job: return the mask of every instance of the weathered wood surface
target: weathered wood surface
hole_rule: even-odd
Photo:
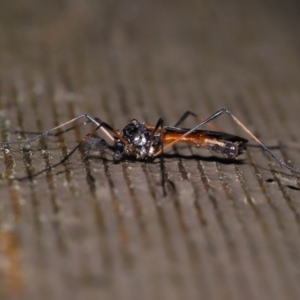
[[[187,147],[176,147],[166,159],[166,173],[176,186],[176,194],[169,190],[167,198],[162,197],[158,162],[148,163],[126,161],[114,165],[110,160],[92,159],[87,163],[81,163],[81,153],[75,154],[69,162],[31,181],[14,180],[55,163],[90,130],[91,126],[87,125],[56,138],[50,137],[31,144],[31,151],[21,152],[18,144],[3,148],[0,164],[0,299],[295,299],[299,299],[300,239],[300,184],[290,171],[281,168],[257,147],[251,147],[239,162],[233,163],[204,150]],[[300,170],[300,111],[299,24],[297,2],[251,1],[247,4],[237,1],[222,2],[212,1],[30,1],[1,1],[0,24],[0,109],[2,141],[16,140],[25,136],[10,133],[10,129],[41,132],[85,112],[100,117],[116,128],[122,128],[133,117],[154,125],[159,116],[168,124],[174,124],[183,112],[190,109],[205,118],[222,107],[229,109],[280,157]],[[225,116],[214,122],[224,131],[245,136],[229,118]],[[193,126],[195,120],[188,120],[185,126]]]

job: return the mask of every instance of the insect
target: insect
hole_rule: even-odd
[[[85,158],[87,157],[91,148],[99,150],[100,152],[108,150],[112,152],[113,161],[117,163],[125,159],[131,158],[137,160],[151,161],[157,157],[160,157],[161,181],[164,196],[166,194],[164,168],[164,152],[172,146],[178,143],[188,143],[214,151],[230,159],[235,159],[246,150],[247,146],[248,140],[241,137],[218,131],[204,130],[198,129],[203,125],[207,124],[221,115],[226,114],[230,116],[237,125],[253,139],[282,166],[299,175],[299,171],[288,165],[280,159],[242,124],[228,109],[221,109],[216,112],[206,119],[199,122],[199,124],[192,128],[184,128],[178,127],[187,117],[192,116],[196,119],[201,120],[195,113],[188,111],[185,112],[174,126],[164,126],[164,122],[162,118],[158,120],[155,126],[151,126],[133,119],[120,131],[114,129],[108,124],[98,118],[94,118],[88,114],[83,114],[53,128],[26,140],[11,142],[2,142],[2,144],[28,144],[44,136],[51,135],[56,131],[81,119],[86,119],[83,124],[90,123],[97,125],[95,129],[84,137],[79,144],[60,161],[52,166],[40,171],[30,177],[34,177],[44,172],[54,168],[63,163],[80,147],[84,146],[88,148]],[[104,134],[105,138],[100,137],[96,134],[98,130]],[[61,132],[66,132],[76,127],[76,125]],[[59,133],[53,135],[59,135]]]

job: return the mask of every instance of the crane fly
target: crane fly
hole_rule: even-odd
[[[262,147],[276,161],[282,166],[299,175],[300,171],[288,165],[280,159],[254,135],[227,109],[221,109],[204,120],[200,118],[194,113],[189,111],[185,112],[174,126],[164,126],[164,122],[162,118],[158,120],[155,126],[151,126],[133,119],[120,131],[114,129],[108,124],[98,118],[94,118],[88,114],[83,114],[68,121],[62,124],[28,139],[14,142],[1,142],[5,145],[12,144],[28,144],[44,136],[51,135],[57,135],[75,128],[76,126],[70,127],[63,131],[56,133],[52,133],[81,119],[86,119],[83,124],[92,123],[97,127],[85,136],[74,149],[69,152],[61,161],[32,175],[18,180],[28,179],[50,170],[62,164],[79,148],[83,146],[87,147],[88,151],[84,158],[88,158],[89,150],[93,148],[101,152],[109,150],[112,153],[113,161],[117,163],[125,159],[129,159],[149,161],[153,160],[157,157],[160,157],[161,182],[163,190],[163,195],[166,195],[164,167],[164,152],[172,146],[178,143],[186,143],[209,149],[218,153],[229,159],[235,159],[246,150],[247,146],[248,140],[241,137],[223,132],[208,130],[201,130],[199,128],[215,119],[224,113],[230,116],[237,125]],[[193,116],[201,122],[193,128],[182,128],[178,126],[189,116]],[[105,139],[97,135],[98,130],[105,134]]]

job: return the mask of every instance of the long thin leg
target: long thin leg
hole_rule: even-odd
[[[29,176],[23,177],[17,179],[21,181],[26,179],[35,177],[47,171],[49,171],[53,169],[62,164],[70,158],[73,153],[90,139],[92,138],[97,130],[100,129],[101,125],[98,125],[93,131],[88,134],[79,142],[77,146],[72,149],[71,152],[70,152],[57,163],[36,173]],[[108,143],[107,146],[109,147]],[[83,158],[84,159],[86,156]],[[105,141],[104,139],[103,141]]]
[[[48,133],[47,136],[52,136],[56,137],[60,135],[75,129],[76,128],[83,125],[84,124],[90,123],[89,119],[88,121],[76,125],[68,128],[62,131],[54,133]],[[33,135],[37,136],[43,134],[43,132],[24,131],[18,130],[9,130],[10,133],[19,134],[24,134]]]
[[[88,114],[83,114],[70,120],[64,123],[42,133],[34,137],[30,138],[26,140],[16,141],[7,143],[5,142],[0,142],[0,144],[22,144],[20,143],[28,144],[44,136],[46,136],[50,134],[54,131],[74,122],[80,119],[85,118],[90,122],[94,123],[96,126],[100,126],[101,129],[106,136],[113,142],[115,142],[115,137],[114,135],[116,131],[112,129],[109,125],[97,118],[92,117]]]
[[[164,164],[163,139],[163,119],[161,118],[159,118],[154,129],[151,133],[147,150],[147,155],[148,155],[153,142],[155,133],[157,132],[159,128],[161,128],[160,141],[160,164],[161,178],[161,182],[163,191],[163,195],[164,197],[166,196],[165,179]]]
[[[62,124],[50,129],[34,137],[25,140],[10,142],[0,142],[0,144],[5,144],[3,145],[12,144],[28,144],[44,136],[50,135],[54,131],[74,122],[82,118],[86,118],[88,121],[84,123],[91,122],[93,123],[100,128],[103,132],[113,143],[116,142],[116,138],[120,139],[120,141],[124,143],[132,152],[134,150],[133,149],[131,145],[125,140],[119,132],[115,130],[109,125],[98,118],[94,118],[92,117],[88,114],[83,114],[70,120]]]
[[[62,164],[69,159],[74,152],[83,144],[79,143],[76,147],[69,152],[66,156],[57,163],[38,172],[21,178],[17,178],[17,180],[22,181],[27,179],[31,179],[38,176],[39,175],[47,171],[49,171],[57,167]]]
[[[198,120],[198,121],[203,122],[204,120],[204,118],[202,118],[196,114],[190,111],[186,111],[175,124],[174,127],[177,127],[182,123],[190,116],[192,116]],[[220,131],[220,129],[212,124],[208,124],[208,126],[212,128],[213,130]]]
[[[161,117],[157,123],[157,128],[161,127],[160,141],[161,153],[160,158],[160,162],[161,178],[161,182],[163,190],[163,194],[164,198],[166,196],[165,179],[164,159],[163,144],[163,133],[164,135],[163,128],[163,120]]]
[[[149,139],[149,143],[146,154],[147,154],[148,157],[149,153],[149,152],[153,142],[155,133],[158,131],[159,127],[161,127],[161,131],[163,131],[163,120],[164,119],[160,118],[159,119],[157,122],[155,127],[152,131]]]
[[[246,128],[246,126],[241,123],[229,110],[225,109],[221,109],[188,131],[176,140],[168,144],[162,149],[156,152],[154,156],[157,156],[173,145],[177,143],[182,139],[195,131],[200,127],[206,124],[215,119],[221,115],[225,113],[229,115],[237,125],[241,128],[253,139],[259,144],[260,144],[263,149],[273,157],[280,165],[296,173],[300,176],[300,171],[299,171],[288,165],[280,159],[269,149],[253,134]]]

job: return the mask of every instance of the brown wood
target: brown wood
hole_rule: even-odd
[[[279,165],[251,142],[246,152],[234,163],[205,149],[179,144],[169,150],[164,167],[165,173],[177,190],[167,189],[167,197],[162,197],[159,161],[147,162],[125,161],[115,165],[109,156],[82,161],[83,153],[78,151],[62,165],[31,180],[20,181],[16,180],[56,163],[95,127],[86,124],[57,137],[46,137],[27,146],[12,145],[0,149],[0,299],[36,300],[97,299],[147,300],[184,299],[298,299],[300,294],[299,276],[300,262],[300,179]],[[10,130],[42,132],[84,113],[100,118],[116,129],[122,129],[133,117],[152,125],[162,116],[165,124],[175,124],[185,110],[190,110],[205,118],[221,108],[229,109],[278,156],[295,168],[300,169],[300,120],[299,3],[291,0],[217,1],[158,1],[93,0],[61,1],[1,1],[0,18],[0,110],[1,140],[11,141],[26,138],[31,135],[10,133]],[[223,116],[214,123],[224,132],[247,138],[230,118]],[[199,122],[190,118],[179,126],[190,128]]]

